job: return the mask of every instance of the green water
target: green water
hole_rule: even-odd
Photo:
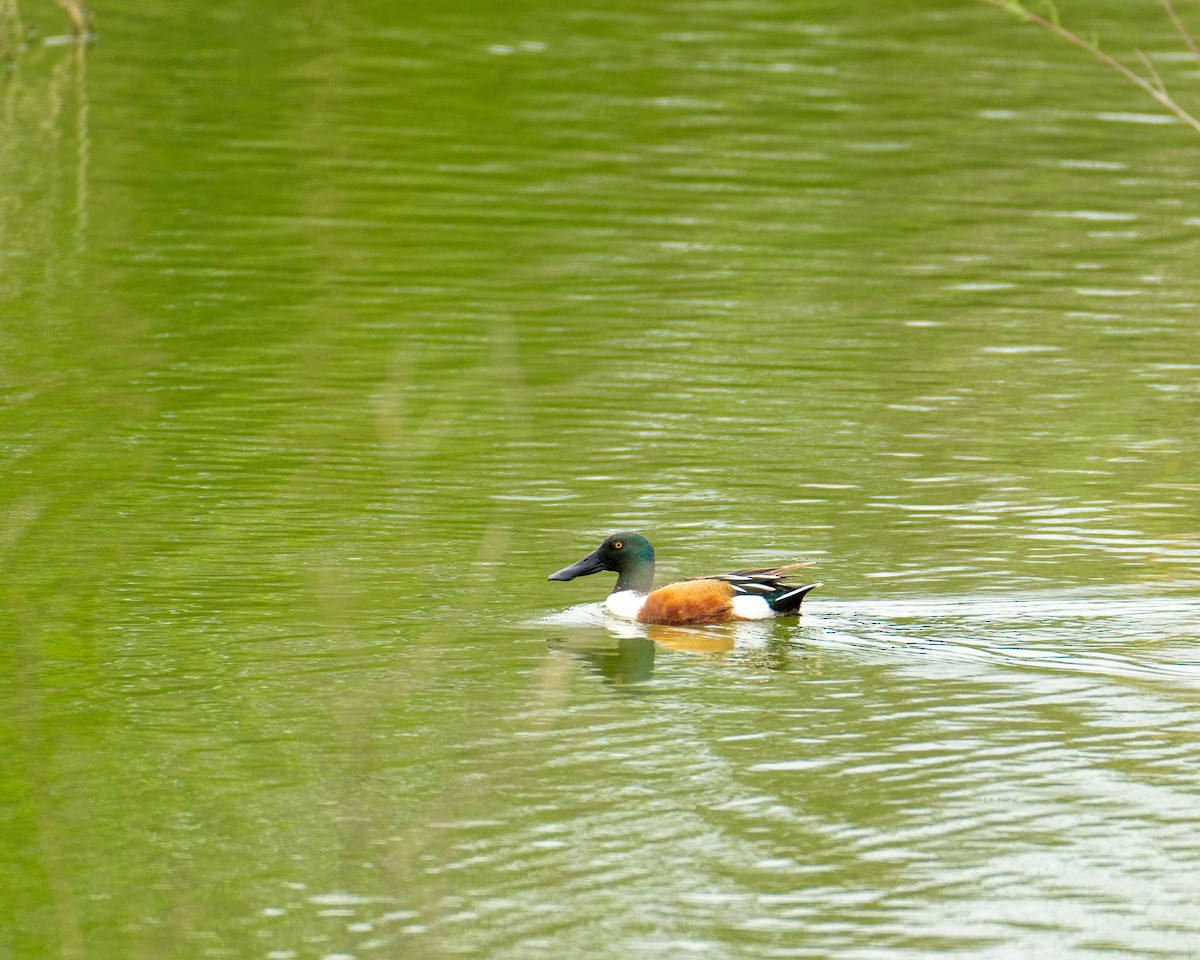
[[[23,0],[23,28],[37,31],[0,85],[0,957],[435,958],[1181,958],[1200,944],[1200,599],[1200,215],[1196,136],[1081,54],[979,3],[955,2],[508,3],[103,3],[93,45],[42,44],[66,25],[56,6]],[[664,578],[810,556],[821,581],[801,621],[677,631],[607,623],[597,608],[612,578],[545,581],[619,528],[651,536]],[[1195,71],[1158,7],[1107,3],[1062,14],[1117,54],[1140,46],[1174,89],[1195,90]]]

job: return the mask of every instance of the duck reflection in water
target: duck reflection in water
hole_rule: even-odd
[[[585,664],[591,671],[614,685],[638,683],[651,679],[660,651],[698,656],[712,661],[782,671],[794,666],[798,649],[790,632],[777,630],[758,624],[749,624],[690,627],[620,623],[609,619],[604,624],[608,636],[601,641],[592,630],[585,636],[550,640],[550,649],[569,653]]]
[[[617,638],[616,644],[591,642],[586,644],[560,639],[550,641],[549,645],[552,650],[567,652],[579,660],[593,673],[614,685],[635,684],[649,680],[653,673],[656,651],[654,642],[645,636],[626,636]]]

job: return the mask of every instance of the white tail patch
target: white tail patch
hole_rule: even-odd
[[[765,619],[774,616],[774,612],[763,597],[751,595],[739,595],[732,598],[733,613],[740,619],[751,620]]]

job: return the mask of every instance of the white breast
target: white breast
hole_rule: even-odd
[[[604,605],[609,612],[618,617],[630,620],[635,620],[638,613],[644,605],[646,600],[646,595],[630,590],[611,593],[606,599]]]

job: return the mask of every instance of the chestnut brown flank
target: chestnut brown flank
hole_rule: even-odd
[[[636,620],[645,623],[668,624],[687,624],[720,622],[733,619],[732,599],[735,594],[734,588],[728,583],[717,580],[697,579],[669,584],[650,593]]]

